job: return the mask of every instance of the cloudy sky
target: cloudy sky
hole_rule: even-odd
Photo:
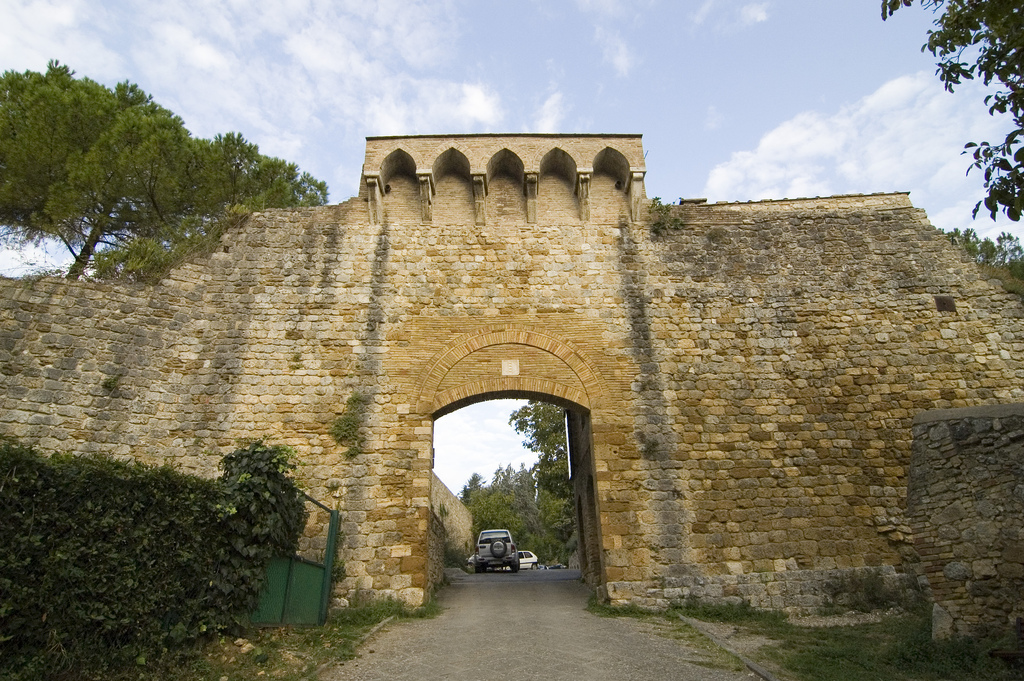
[[[183,119],[195,136],[239,131],[264,153],[288,159],[329,184],[332,203],[356,194],[366,135],[493,132],[642,133],[647,154],[647,194],[668,199],[707,197],[711,202],[905,190],[940,229],[972,226],[985,236],[1007,230],[1024,237],[1019,225],[971,219],[971,210],[982,194],[979,174],[966,175],[965,141],[1000,140],[1007,123],[988,117],[980,88],[970,85],[946,94],[935,76],[934,58],[920,50],[933,16],[916,6],[882,23],[877,0],[419,0],[0,0],[0,68],[42,71],[52,58],[68,65],[78,73],[108,85],[130,79]],[[19,274],[28,263],[55,264],[51,255],[0,253],[0,274]],[[518,435],[493,436],[502,462],[519,461]],[[469,467],[489,477],[497,462]],[[491,422],[507,422],[507,415],[491,416]]]

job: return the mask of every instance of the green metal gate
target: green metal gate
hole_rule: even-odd
[[[305,494],[307,502],[313,504],[329,514],[327,541],[322,564],[297,556],[273,558],[268,566],[266,579],[258,607],[251,617],[251,623],[264,626],[296,625],[319,626],[326,622],[331,590],[331,577],[335,554],[336,540],[339,522],[339,512],[328,508]]]

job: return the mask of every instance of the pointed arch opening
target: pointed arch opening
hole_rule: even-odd
[[[383,200],[386,214],[390,220],[419,221],[421,212],[419,183],[416,176],[416,165],[411,155],[402,149],[397,149],[387,156],[381,166],[381,187],[383,191]]]
[[[606,147],[595,156],[594,163],[594,170],[590,189],[592,201],[592,208],[595,212],[595,219],[608,223],[614,224],[630,219],[629,194],[630,174],[630,166],[624,155],[614,148]]]
[[[415,181],[416,179],[416,163],[408,152],[402,149],[396,149],[387,156],[381,165],[381,181],[385,186],[389,185],[391,181],[397,177],[405,177]]]
[[[524,164],[518,155],[506,148],[504,148],[492,156],[487,165],[487,178],[489,184],[500,178],[506,178],[522,186],[525,178]]]
[[[455,176],[469,181],[471,178],[471,166],[467,157],[458,149],[451,147],[439,155],[434,162],[432,170],[435,182],[449,176]]]
[[[580,217],[579,197],[577,195],[577,163],[564,149],[554,148],[543,157],[540,164],[538,195],[538,221],[548,224],[562,224],[576,222]]]
[[[487,164],[487,212],[488,224],[493,224],[492,219],[496,221],[503,218],[521,219],[525,224],[527,212],[525,189],[525,175],[524,164],[518,155],[506,148],[495,154]]]
[[[630,169],[629,162],[622,153],[611,147],[606,147],[595,156],[593,166],[595,176],[600,175],[610,176],[614,180],[616,189],[623,191],[627,189],[630,176]]]
[[[474,224],[474,200],[470,162],[466,155],[452,146],[440,154],[434,162],[432,169],[435,187],[434,208],[434,222],[456,224]]]

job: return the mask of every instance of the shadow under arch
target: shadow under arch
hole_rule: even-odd
[[[460,151],[453,147],[452,146],[437,156],[432,166],[432,171],[435,182],[451,175],[467,180],[471,180],[471,165],[467,157]]]
[[[389,185],[392,179],[396,177],[405,177],[416,181],[416,165],[411,155],[403,149],[399,148],[390,153],[384,160],[381,165],[380,172],[381,182],[385,187]]]
[[[550,175],[555,175],[565,180],[571,187],[575,186],[577,175],[577,165],[574,159],[564,150],[556,147],[552,149],[542,158],[539,169],[541,176]]]
[[[595,156],[593,165],[594,175],[602,174],[611,176],[615,181],[617,189],[623,190],[628,187],[630,176],[630,168],[628,160],[621,152],[611,147],[606,147]]]
[[[523,162],[518,155],[507,148],[503,148],[492,156],[487,165],[487,177],[488,183],[499,177],[507,177],[520,185],[525,187],[525,167]]]

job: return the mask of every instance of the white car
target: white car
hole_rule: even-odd
[[[528,551],[519,551],[518,555],[521,569],[537,569],[538,561],[536,555]]]

